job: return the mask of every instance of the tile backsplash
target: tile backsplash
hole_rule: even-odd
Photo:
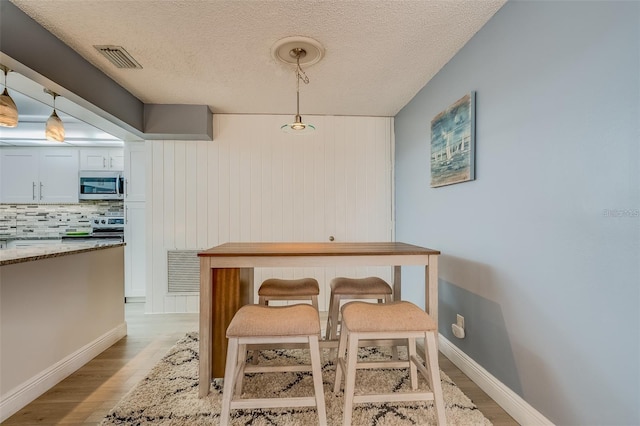
[[[0,239],[27,238],[59,237],[68,232],[78,232],[91,231],[90,221],[92,217],[110,215],[123,215],[123,201],[88,201],[77,204],[43,204],[39,205],[21,204],[0,204]]]

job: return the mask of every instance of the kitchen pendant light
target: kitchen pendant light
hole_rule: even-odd
[[[65,135],[65,131],[64,126],[62,121],[59,117],[56,112],[55,105],[55,100],[58,94],[48,89],[44,89],[45,92],[53,96],[53,111],[51,115],[48,119],[46,123],[45,135],[47,140],[60,142],[64,142]]]
[[[295,71],[296,79],[296,98],[297,102],[295,121],[292,123],[281,126],[282,130],[288,133],[297,134],[305,134],[313,132],[315,129],[315,125],[304,123],[299,112],[299,93],[300,81],[306,84],[309,84],[309,79],[300,66],[300,59],[306,57],[306,50],[299,47],[291,49],[290,54],[291,57],[296,59],[296,67]]]
[[[0,67],[4,74],[4,90],[0,98],[0,126],[13,128],[18,125],[18,111],[15,103],[8,93],[6,83],[7,75],[9,70],[5,65],[0,65]]]

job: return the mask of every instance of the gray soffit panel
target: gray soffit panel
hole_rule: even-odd
[[[163,105],[162,111],[163,119],[174,116],[184,118],[189,108],[196,108],[200,111],[206,110],[209,114],[198,114],[185,122],[178,120],[171,120],[161,126],[163,131],[147,130],[144,123],[157,121],[146,119],[149,115],[153,118],[154,112],[147,112],[148,106],[95,67],[37,23],[9,1],[0,1],[0,58],[4,64],[21,74],[54,91],[143,139],[213,140],[212,119],[208,106],[196,105]],[[159,105],[153,105],[151,111],[155,110]]]
[[[147,139],[176,139],[176,134],[182,134],[182,139],[193,140],[212,140],[213,116],[208,106],[204,105],[177,105],[155,104],[145,104],[144,111],[144,126]],[[188,135],[192,137],[184,136]]]

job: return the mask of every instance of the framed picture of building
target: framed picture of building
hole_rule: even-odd
[[[475,180],[475,92],[472,91],[455,102],[446,109],[435,116],[431,122],[431,154],[430,158],[431,172],[431,187],[437,187]]]

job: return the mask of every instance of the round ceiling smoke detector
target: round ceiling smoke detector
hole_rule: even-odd
[[[303,66],[308,67],[320,61],[324,55],[324,48],[319,42],[311,38],[307,37],[294,36],[281,39],[274,44],[271,50],[273,58],[290,65],[296,65],[296,55],[291,53],[295,49],[302,49],[305,53],[304,55],[300,55],[300,65]]]

